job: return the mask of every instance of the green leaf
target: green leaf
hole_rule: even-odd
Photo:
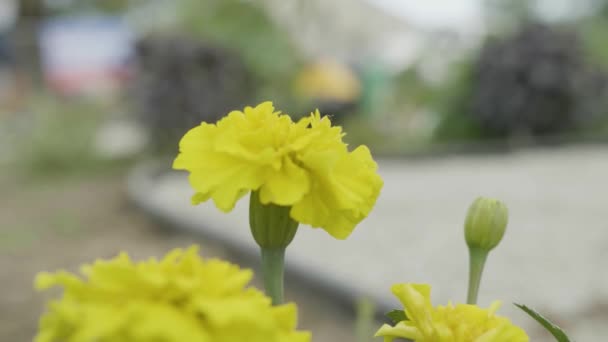
[[[570,342],[570,340],[564,331],[560,328],[538,313],[532,309],[524,305],[514,303],[514,305],[521,309],[538,322],[555,337],[558,342]]]
[[[394,324],[396,324],[402,321],[407,320],[407,316],[404,310],[393,310],[385,314],[385,316],[392,320]]]

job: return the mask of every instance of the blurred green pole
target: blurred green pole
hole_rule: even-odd
[[[380,108],[383,101],[382,98],[385,94],[388,77],[386,70],[378,63],[369,61],[363,68],[361,77],[362,81],[361,106],[363,115],[368,119]]]

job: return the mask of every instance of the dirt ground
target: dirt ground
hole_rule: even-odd
[[[55,270],[63,268],[74,270],[81,264],[100,257],[112,257],[120,251],[128,251],[135,259],[162,255],[171,248],[188,246],[193,243],[201,245],[203,255],[223,258],[232,261],[237,259],[220,246],[193,236],[179,233],[167,227],[160,227],[140,212],[130,204],[125,193],[124,172],[115,172],[111,175],[100,175],[87,178],[34,181],[19,181],[16,177],[0,176],[0,280],[0,341],[13,342],[31,341],[37,326],[37,320],[43,309],[44,295],[35,292],[31,286],[36,273],[43,270]],[[294,287],[287,291],[286,298],[297,301],[300,308],[300,328],[313,331],[313,340],[319,342],[354,341],[353,314],[345,308],[336,305],[311,289]]]

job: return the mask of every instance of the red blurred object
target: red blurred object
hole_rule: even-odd
[[[96,17],[57,18],[47,21],[42,27],[40,35],[41,54],[44,78],[50,88],[62,95],[105,95],[109,92],[114,93],[122,89],[131,76],[131,60],[133,53],[133,39],[129,29],[119,18],[102,16]]]

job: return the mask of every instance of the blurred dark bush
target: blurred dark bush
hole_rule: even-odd
[[[249,73],[238,55],[225,49],[184,36],[165,36],[153,35],[140,40],[137,45],[137,64],[133,87],[133,96],[138,116],[151,133],[152,147],[156,150],[174,152],[180,137],[188,130],[204,121],[213,123],[231,110],[242,107],[250,98],[252,87]]]
[[[608,88],[608,79],[605,72],[591,65],[587,60],[581,40],[573,31],[529,22],[512,36],[488,40],[478,55],[469,66],[463,67],[442,108],[444,118],[437,131],[439,138],[448,139],[485,138],[503,138],[517,136],[542,136],[569,133],[587,127],[604,114],[605,98]]]

